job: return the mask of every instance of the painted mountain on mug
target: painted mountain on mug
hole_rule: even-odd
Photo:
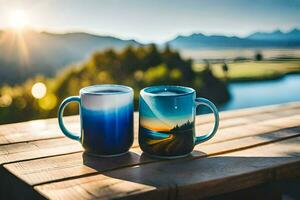
[[[193,149],[194,145],[194,122],[188,121],[185,123],[180,125],[176,125],[169,130],[157,131],[157,127],[153,128],[148,127],[146,128],[141,125],[140,129],[140,133],[141,140],[146,141],[141,144],[146,151],[156,155],[166,156],[183,155],[189,153]]]
[[[235,36],[213,35],[205,35],[201,33],[195,33],[188,36],[178,36],[174,39],[168,42],[171,46],[180,49],[184,49],[207,48],[300,48],[300,30],[295,28],[295,29],[285,33],[279,30],[271,32],[257,32],[243,38]]]

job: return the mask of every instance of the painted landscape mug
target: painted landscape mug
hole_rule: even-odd
[[[139,104],[139,144],[142,150],[148,155],[161,158],[175,158],[187,156],[191,152],[193,151],[194,146],[208,140],[214,136],[218,128],[219,122],[219,117],[217,109],[213,103],[204,98],[196,98],[196,94],[194,89],[180,86],[154,86],[143,89],[140,93]],[[207,106],[213,113],[215,118],[214,127],[207,135],[195,137],[195,122],[196,108],[200,105]]]
[[[59,125],[63,133],[69,138],[80,141],[87,153],[99,156],[115,156],[123,154],[127,152],[131,146],[133,142],[133,89],[129,87],[120,85],[95,85],[80,89],[80,96],[72,96],[65,99],[59,107],[58,116]],[[81,134],[77,135],[67,130],[63,122],[63,112],[66,105],[71,102],[77,102],[80,106]]]

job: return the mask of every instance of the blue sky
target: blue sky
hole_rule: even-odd
[[[140,112],[140,122],[144,128],[147,128],[153,130],[169,130],[173,128],[177,125],[181,125],[185,123],[189,120],[191,123],[194,119],[194,106],[193,95],[187,95],[174,98],[172,97],[153,97],[146,95],[142,94],[140,98],[140,104],[139,102]]]
[[[104,35],[111,35],[126,39],[134,39],[144,42],[162,42],[173,38],[179,34],[186,35],[195,32],[200,32],[208,34],[219,34],[245,36],[255,31],[270,31],[278,28],[285,31],[295,27],[300,27],[300,0],[197,0],[99,0],[0,0],[0,29],[4,28],[9,26],[9,14],[17,9],[23,10],[26,14],[28,18],[28,25],[41,30],[47,30],[55,32],[84,31]]]

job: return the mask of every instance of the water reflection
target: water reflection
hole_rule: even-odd
[[[262,106],[267,105],[284,103],[296,101],[300,101],[300,74],[291,74],[287,75],[281,79],[264,81],[243,82],[233,83],[229,83],[229,89],[232,96],[231,100],[226,104],[219,109],[222,110],[229,110],[249,107]]]

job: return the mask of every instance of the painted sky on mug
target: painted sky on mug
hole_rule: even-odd
[[[162,97],[164,98],[144,96],[139,100],[141,101],[139,110],[140,112],[140,122],[142,126],[151,130],[160,131],[167,131],[173,128],[177,125],[181,125],[189,121],[193,121],[194,109],[194,102],[191,96],[187,94],[187,96],[175,99],[171,97]]]

